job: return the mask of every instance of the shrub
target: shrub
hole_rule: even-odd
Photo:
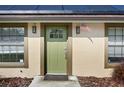
[[[124,85],[124,62],[121,63],[121,64],[116,67],[115,68],[112,75],[112,78],[116,81],[123,85]]]

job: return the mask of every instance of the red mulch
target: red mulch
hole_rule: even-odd
[[[96,78],[98,77],[82,77],[80,76],[78,77],[80,85],[83,87],[124,87],[124,85],[123,85],[116,81],[111,78],[113,77]],[[32,78],[24,78],[16,77],[14,78],[0,78],[0,87],[28,87],[32,81]]]
[[[124,85],[123,85],[116,81],[112,79],[112,77],[96,78],[98,77],[82,77],[80,76],[78,77],[80,85],[83,87],[124,87]]]
[[[0,87],[28,87],[32,81],[32,78],[24,78],[16,77],[14,78],[0,78]]]

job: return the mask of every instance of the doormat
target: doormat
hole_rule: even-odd
[[[44,80],[48,80],[57,81],[67,81],[68,80],[68,76],[66,75],[45,75]]]

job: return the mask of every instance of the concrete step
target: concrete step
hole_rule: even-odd
[[[66,81],[59,81],[51,80],[47,81],[49,80],[44,80],[44,76],[35,76],[32,82],[29,87],[80,87],[80,85],[76,76],[68,76],[68,80]]]

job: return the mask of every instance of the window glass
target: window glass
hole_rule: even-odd
[[[8,36],[9,34],[9,28],[2,28],[2,35],[4,36]]]
[[[108,35],[115,35],[115,28],[111,27],[109,27],[108,30]]]
[[[109,36],[108,41],[109,39],[109,45],[115,45],[115,36]]]
[[[24,27],[1,27],[0,30],[0,62],[23,62],[24,58]]]
[[[63,29],[51,29],[50,36],[50,38],[59,38],[57,39],[62,38],[63,38],[63,33],[64,35],[63,31],[64,33]]]
[[[108,30],[108,52],[109,58],[108,56],[109,62],[113,63],[117,62],[121,62],[124,61],[124,27],[109,27]]]
[[[122,57],[124,57],[124,47],[122,47]]]
[[[16,60],[17,48],[16,46],[10,46],[10,62],[16,62]]]
[[[59,38],[63,38],[63,34],[59,34]]]
[[[16,36],[17,32],[16,34],[16,28],[10,28],[9,30],[11,31],[9,31],[11,36]]]
[[[116,38],[116,42],[115,40],[116,44],[117,45],[122,45],[123,42],[122,41],[123,36],[121,35],[119,36],[114,37]]]
[[[17,34],[17,35],[21,35],[24,36],[24,28],[16,28]]]
[[[2,60],[2,46],[0,46],[0,63]]]
[[[20,43],[18,42],[23,42],[24,41],[24,37],[22,36],[17,36],[17,42]]]
[[[109,47],[109,53],[110,57],[114,57],[114,47]]]
[[[122,35],[122,27],[116,27],[116,35]]]
[[[122,53],[121,48],[121,47],[115,47],[115,57],[121,57],[121,51]]]

